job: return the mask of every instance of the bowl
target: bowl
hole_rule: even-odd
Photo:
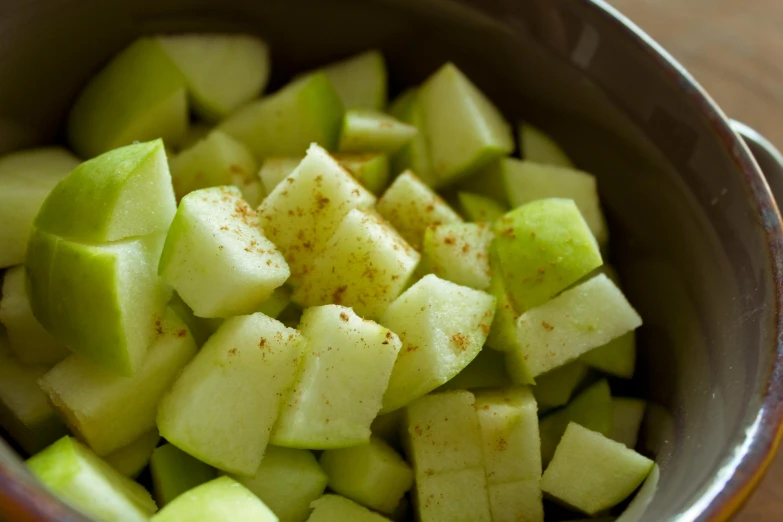
[[[677,63],[634,25],[600,0],[222,0],[37,0],[3,0],[0,15],[0,152],[61,140],[62,120],[79,89],[110,57],[142,33],[224,30],[260,34],[272,47],[274,74],[272,89],[291,74],[369,47],[380,47],[387,56],[394,90],[419,82],[447,59],[456,62],[501,108],[510,119],[524,118],[553,134],[579,166],[597,175],[613,238],[610,260],[619,267],[627,293],[646,321],[639,334],[638,376],[632,390],[662,406],[646,423],[644,444],[656,454],[661,470],[657,491],[640,520],[722,520],[734,513],[762,475],[779,441],[782,414],[783,240],[779,212],[760,169],[721,111]],[[20,522],[38,520],[76,521],[85,519],[39,488],[7,446],[0,444],[0,517]]]

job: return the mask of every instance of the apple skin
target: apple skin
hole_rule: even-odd
[[[418,134],[417,128],[399,121],[384,113],[373,111],[353,109],[345,112],[339,146],[340,153],[380,153],[393,154],[402,148]]]

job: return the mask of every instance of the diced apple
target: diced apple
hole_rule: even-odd
[[[350,500],[338,495],[328,494],[314,501],[311,505],[313,512],[307,520],[307,522],[388,522],[388,519]]]
[[[641,319],[622,293],[610,279],[601,274],[586,282],[566,291],[548,302],[521,315],[517,324],[517,336],[521,350],[532,373],[536,376],[569,362],[594,348],[602,345],[640,326]]]
[[[11,351],[21,363],[29,365],[52,365],[67,357],[70,353],[64,345],[42,327],[33,314],[27,294],[26,283],[26,273],[23,265],[6,270],[3,280],[0,302],[0,322],[5,326]]]
[[[482,468],[470,468],[461,470],[417,477],[417,489],[415,499],[418,515],[417,520],[424,522],[489,522],[493,520],[490,509],[484,472]]]
[[[519,353],[519,346],[516,335],[516,325],[519,314],[515,309],[506,290],[504,280],[498,259],[496,250],[491,244],[489,255],[491,277],[488,292],[496,298],[496,311],[487,340],[487,346],[495,350],[505,352],[510,355]],[[517,384],[533,384],[533,379],[522,357],[517,361],[510,360],[507,369],[509,374]]]
[[[123,377],[107,370],[78,355],[73,355],[56,366],[41,379],[41,385],[73,431],[98,454],[103,456],[132,443],[145,433],[154,428],[158,401],[176,379],[180,371],[197,352],[196,345],[185,324],[173,311],[167,310],[165,318],[156,322],[157,336],[150,346],[146,357],[139,369],[132,378]]]
[[[370,50],[327,66],[323,69],[337,92],[346,109],[360,109],[383,110],[386,104],[387,74],[383,55],[377,50]]]
[[[513,151],[514,141],[510,127],[496,107],[453,63],[447,63],[429,78],[421,88],[420,94],[425,123],[425,131],[429,142],[432,161],[439,185],[444,185],[468,174]]]
[[[170,502],[151,518],[149,522],[278,522],[278,518],[273,513],[262,501],[246,488],[226,475],[210,481],[183,493]]]
[[[636,353],[635,332],[631,331],[610,341],[606,344],[593,349],[587,352],[580,357],[581,361],[603,372],[622,378],[629,379],[633,377],[636,361]]]
[[[141,38],[130,45],[108,63],[84,88],[72,109],[68,122],[68,138],[75,151],[84,158],[91,158],[107,151],[139,141],[144,141],[161,138],[170,146],[177,146],[184,136],[188,125],[188,111],[185,79],[176,65],[167,55],[154,38]]]
[[[182,151],[190,148],[206,138],[214,130],[214,125],[209,123],[196,121],[197,122],[191,122],[184,137],[177,150]]]
[[[271,194],[275,187],[296,169],[302,161],[302,157],[269,157],[265,159],[259,172],[259,177],[267,194]]]
[[[370,426],[381,407],[381,400],[401,344],[397,335],[376,323],[361,318],[349,308],[336,305],[326,305],[305,310],[298,330],[308,341],[302,370],[291,393],[284,404],[271,438],[273,444],[282,446],[315,449],[340,448],[368,442],[370,437]]]
[[[568,403],[574,391],[577,387],[585,378],[588,374],[589,370],[586,364],[578,360],[573,362],[560,366],[541,375],[536,378],[533,392],[540,408],[544,410],[562,406]]]
[[[262,500],[275,514],[281,522],[305,522],[309,517],[311,503],[322,496],[329,479],[310,450],[284,448],[269,445],[260,465],[254,476],[250,477],[238,475],[231,475],[234,479],[241,483]]]
[[[441,224],[462,222],[461,217],[437,194],[410,171],[406,171],[396,178],[392,184],[378,201],[377,206],[378,212],[396,228],[409,244],[418,250],[422,247],[425,232],[428,226]]]
[[[271,156],[297,156],[303,154],[311,143],[315,142],[329,150],[335,150],[338,143],[343,114],[342,102],[325,73],[315,73],[295,80],[273,94],[245,105],[220,123],[217,128],[232,136],[247,145],[259,161]]]
[[[513,384],[506,370],[505,358],[502,353],[489,349],[482,349],[472,362],[453,378],[437,389],[439,391],[458,389],[476,390],[486,388],[502,388]]]
[[[426,229],[422,250],[424,266],[437,276],[461,285],[481,290],[487,289],[490,285],[491,275],[489,257],[489,248],[494,236],[490,227],[487,223],[451,223],[439,225],[432,225]]]
[[[432,187],[436,185],[437,179],[434,172],[429,152],[429,147],[425,131],[424,116],[421,104],[421,98],[419,89],[409,89],[397,98],[390,108],[390,114],[401,121],[417,128],[419,132],[398,152],[392,157],[392,169],[395,174],[408,170],[416,173],[427,185]]]
[[[610,438],[625,445],[631,449],[635,448],[638,438],[646,407],[646,401],[639,399],[617,397],[612,398],[612,411],[613,425]]]
[[[371,438],[370,443],[343,449],[326,450],[318,460],[328,476],[328,485],[330,489],[368,508],[387,514],[392,513],[405,493],[412,487],[414,479],[413,472],[410,467],[399,454],[381,439]]]
[[[183,493],[216,478],[216,471],[211,467],[188,454],[171,444],[164,444],[154,450],[150,460],[150,470],[155,498],[158,504],[162,508]]]
[[[573,167],[573,164],[567,155],[563,150],[552,138],[536,127],[526,122],[521,122],[518,127],[519,135],[519,148],[522,156],[525,160],[548,165],[562,166],[568,168]]]
[[[459,180],[456,184],[459,190],[472,192],[481,195],[499,203],[505,207],[509,206],[508,195],[504,179],[502,166],[504,158],[498,158],[464,178]]]
[[[543,491],[570,506],[590,515],[594,515],[617,504],[629,496],[643,482],[654,466],[654,462],[619,443],[575,423],[570,423],[567,428],[551,462],[541,480],[541,486]]]
[[[186,34],[158,37],[157,41],[163,50],[182,72],[195,111],[202,117],[211,121],[216,121],[226,116],[261,93],[268,82],[271,64],[267,45],[259,38],[247,35],[221,34]]]
[[[293,294],[293,300],[304,307],[334,303],[351,307],[361,316],[374,319],[380,316],[405,287],[415,270],[420,258],[418,252],[411,248],[393,228],[373,214],[353,208],[345,217],[319,256],[315,258],[309,270],[300,280],[300,285]]]
[[[64,437],[27,461],[27,465],[33,475],[60,498],[85,514],[98,520],[122,522],[147,522],[157,509],[154,501],[144,487],[123,475],[71,437]]]
[[[493,522],[542,522],[544,518],[544,511],[542,501],[542,495],[540,483],[540,478],[536,478],[500,484],[488,485],[488,493],[491,513]]]
[[[282,286],[275,289],[270,296],[256,310],[276,320],[281,314],[291,303],[291,292],[286,287]]]
[[[471,222],[477,222],[492,223],[508,212],[508,208],[501,203],[489,197],[479,194],[463,191],[459,191],[458,197],[463,215]]]
[[[104,460],[123,475],[132,478],[136,478],[148,464],[155,449],[158,444],[160,437],[156,429],[152,429],[131,443],[114,451],[108,455],[104,457]]]
[[[50,147],[16,152],[0,158],[0,221],[3,225],[0,229],[0,268],[8,267],[24,263],[28,239],[35,217],[44,201],[55,185],[81,162],[67,150],[57,147]]]
[[[171,443],[212,466],[230,472],[252,476],[257,470],[282,403],[298,373],[306,341],[299,333],[260,313],[247,316],[240,316],[227,319],[205,344],[197,355],[185,368],[171,389],[159,404],[157,422],[160,433]]]
[[[403,345],[394,367],[389,384],[383,398],[383,413],[403,407],[451,379],[467,366],[477,355],[485,342],[494,313],[495,299],[486,293],[465,287],[428,275],[409,288],[388,307],[381,320],[383,324],[399,335]]]
[[[198,347],[201,347],[212,334],[218,329],[223,320],[218,318],[211,319],[196,317],[186,303],[175,293],[174,294],[168,304],[169,308],[181,319],[185,322]]]
[[[380,195],[388,186],[390,170],[388,156],[384,154],[369,153],[360,155],[346,154],[335,155],[335,159],[363,186],[375,195]]]
[[[374,111],[353,109],[345,112],[338,150],[343,153],[380,153],[393,154],[407,144],[418,132],[416,127],[403,123],[388,115],[380,112]]]
[[[279,287],[286,281],[290,274],[286,261],[272,242],[265,238],[261,232],[257,212],[249,207],[236,187],[213,187],[192,192],[183,198],[168,234],[160,261],[159,272],[166,282],[172,286],[198,317],[226,317],[252,313]]]

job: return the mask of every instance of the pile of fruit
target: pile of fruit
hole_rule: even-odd
[[[276,92],[261,97],[271,71],[267,46],[256,38],[231,34],[142,37],[115,57],[84,87],[70,114],[66,133],[73,152],[57,147],[22,151],[0,158],[0,267],[5,268],[0,313],[5,330],[0,351],[0,424],[28,459],[29,470],[63,501],[99,521],[357,522],[416,519],[426,522],[544,521],[544,506],[564,505],[572,516],[604,516],[631,496],[655,467],[653,461],[634,450],[646,407],[644,400],[611,396],[610,381],[632,378],[635,362],[634,331],[642,322],[619,288],[616,273],[602,261],[609,239],[594,176],[576,169],[554,141],[527,123],[518,126],[518,139],[497,108],[454,64],[448,63],[387,106],[387,74],[382,54],[373,50],[298,76]]]

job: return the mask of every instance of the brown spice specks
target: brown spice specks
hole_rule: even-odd
[[[545,321],[542,321],[541,325],[544,329],[548,331],[552,331],[554,328],[554,326],[550,324]]]
[[[340,318],[343,322],[347,322],[349,321],[349,317],[345,312],[341,312],[340,314]]]
[[[469,337],[461,333],[456,333],[451,336],[452,342],[456,345],[459,350],[464,351],[468,348],[469,344]]]

